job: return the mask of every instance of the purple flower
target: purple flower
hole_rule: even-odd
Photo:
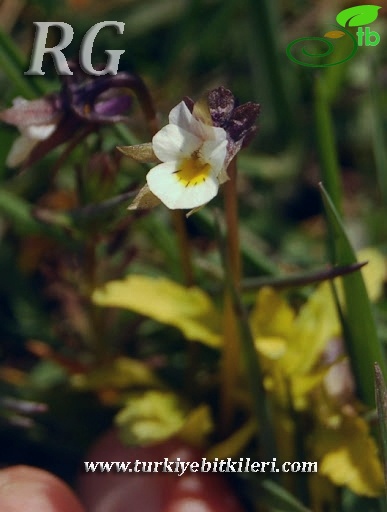
[[[41,158],[49,151],[66,141],[70,140],[83,129],[84,136],[96,129],[102,124],[120,122],[126,119],[125,114],[131,104],[131,98],[128,94],[128,89],[144,91],[145,87],[140,78],[135,75],[124,72],[120,72],[113,76],[104,75],[91,77],[72,64],[74,75],[64,77],[61,91],[36,100],[29,101],[22,98],[15,98],[12,107],[0,113],[0,120],[17,127],[21,135],[15,141],[8,155],[6,163],[9,167],[15,167],[23,163],[28,166]]]

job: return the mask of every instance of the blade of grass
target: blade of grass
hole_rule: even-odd
[[[378,363],[383,374],[387,376],[385,358],[381,344],[378,338],[375,323],[363,278],[359,271],[342,277],[345,301],[345,322],[344,331],[347,338],[347,346],[356,380],[359,395],[363,402],[371,407],[375,407],[374,382],[373,374],[374,362]],[[357,262],[355,253],[349,241],[334,203],[324,187],[320,185],[321,191],[326,213],[331,239],[332,263],[340,265],[351,265]]]
[[[280,271],[275,262],[263,253],[257,238],[249,229],[244,226],[240,226],[241,246],[241,251],[244,265],[253,267],[256,275],[277,275]],[[204,208],[195,213],[194,220],[201,232],[213,233],[213,219],[211,216],[210,210]]]
[[[47,92],[42,86],[42,82],[33,77],[26,78],[24,74],[25,69],[25,63],[21,53],[9,36],[5,32],[0,29],[0,66],[2,70],[8,77],[12,84],[16,94],[20,94],[27,99],[32,99]]]
[[[387,150],[385,145],[386,135],[382,113],[383,115],[382,92],[378,86],[377,82],[374,78],[376,75],[376,67],[374,63],[372,77],[369,82],[370,92],[370,99],[372,126],[372,140],[375,163],[381,197],[385,206],[387,204]]]
[[[262,65],[256,66],[259,58],[264,65],[261,73],[267,77],[269,90],[273,95],[273,108],[276,119],[277,129],[282,131],[283,136],[285,140],[290,138],[294,133],[296,125],[293,110],[290,104],[296,104],[295,100],[291,103],[289,93],[282,65],[280,59],[280,55],[278,47],[278,30],[276,21],[277,9],[277,2],[272,2],[265,0],[258,2],[254,0],[246,0],[246,7],[247,19],[251,29],[247,43],[254,55],[254,64],[253,69],[261,69]]]
[[[0,191],[0,213],[4,216],[5,220],[10,222],[17,232],[23,235],[36,234],[44,232],[45,226],[33,217],[32,212],[32,206],[21,198],[10,192],[4,189]]]
[[[375,362],[374,372],[375,370],[375,394],[379,425],[382,451],[383,456],[384,468],[385,487],[386,499],[387,501],[387,388],[379,365]]]
[[[322,180],[333,203],[337,211],[341,214],[341,199],[342,195],[340,177],[340,170],[337,155],[337,151],[334,136],[334,128],[330,108],[330,103],[328,98],[327,85],[323,76],[316,78],[315,85],[315,112],[316,140],[321,170]]]
[[[285,489],[271,480],[265,480],[260,484],[263,491],[263,495],[261,499],[265,505],[270,507],[270,510],[278,512],[310,512],[310,509],[307,508]]]
[[[239,334],[239,340],[241,347],[241,351],[246,373],[246,379],[249,385],[251,396],[251,403],[253,415],[259,429],[259,441],[261,448],[260,455],[267,460],[272,459],[275,455],[276,449],[272,425],[270,407],[267,395],[263,386],[263,375],[260,366],[256,349],[247,314],[241,298],[239,287],[237,288],[232,278],[229,268],[229,261],[227,257],[226,245],[222,234],[220,213],[216,211],[215,222],[215,231],[223,266],[225,270],[225,292],[227,299],[232,301],[235,326],[235,333]]]
[[[268,276],[256,278],[247,278],[242,281],[242,290],[255,290],[264,286],[268,286],[279,289],[305,286],[327,280],[356,271],[363,267],[368,262],[362,262],[351,265],[345,266],[339,266],[313,272],[274,277]]]
[[[5,189],[0,189],[0,216],[4,217],[5,221],[9,222],[13,229],[20,235],[30,235],[34,234],[45,235],[70,244],[70,240],[66,233],[61,225],[52,225],[42,222],[35,218],[33,213],[34,207],[29,203],[15,194]]]

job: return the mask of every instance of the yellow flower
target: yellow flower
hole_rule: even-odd
[[[286,422],[293,422],[293,431],[296,427],[293,420],[294,410],[308,412],[312,435],[309,451],[310,459],[319,461],[319,470],[336,485],[345,485],[358,495],[377,496],[383,491],[383,469],[377,454],[376,445],[369,433],[368,424],[357,414],[353,391],[353,383],[347,360],[340,348],[341,328],[329,282],[323,282],[315,291],[297,313],[290,306],[283,297],[270,288],[260,289],[251,318],[251,324],[265,376],[265,386],[275,401],[274,411],[278,420],[276,425],[279,453],[288,460],[292,454],[288,446],[294,444],[292,429]],[[385,274],[384,258],[375,250],[367,249],[358,254],[361,261],[369,260],[369,264],[362,271],[370,299],[377,300],[380,295]],[[335,283],[341,303],[344,296],[339,278]]]
[[[203,291],[195,287],[188,288],[173,282],[169,279],[138,275],[131,275],[124,279],[110,282],[95,291],[92,298],[95,303],[101,306],[119,307],[133,311],[168,325],[173,326],[181,330],[185,337],[190,340],[199,341],[211,347],[219,347],[221,341],[220,316],[208,295]]]
[[[264,376],[264,385],[273,400],[278,453],[282,460],[292,460],[295,456],[297,425],[294,420],[294,411],[308,415],[310,431],[309,459],[319,461],[321,473],[337,486],[345,485],[358,495],[377,496],[383,489],[383,473],[381,464],[376,452],[376,445],[369,433],[368,425],[357,412],[358,407],[352,395],[348,367],[342,365],[346,360],[337,341],[341,336],[341,328],[329,282],[320,284],[297,313],[281,295],[270,288],[262,288],[257,295],[256,303],[249,319]],[[214,348],[220,348],[223,339],[220,316],[208,295],[198,288],[188,288],[166,279],[141,276],[130,276],[123,280],[112,282],[94,292],[93,301],[102,306],[113,306],[126,308],[167,324],[177,327],[187,339],[199,341]],[[380,295],[385,274],[384,258],[376,251],[369,249],[360,253],[359,258],[371,262],[362,271],[370,298],[375,301]],[[250,425],[231,438],[229,442],[216,448],[219,452],[232,450],[244,443],[251,433]],[[180,428],[183,418],[178,415],[179,419],[165,426],[167,431]],[[335,283],[340,302],[344,300],[341,283],[339,278]],[[339,371],[342,381],[338,382],[333,369]]]

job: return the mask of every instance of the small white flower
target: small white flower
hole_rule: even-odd
[[[196,208],[205,204],[215,197],[221,184],[228,179],[225,168],[227,153],[227,135],[224,129],[206,124],[195,117],[190,111],[185,103],[181,101],[169,114],[169,124],[164,127],[153,137],[152,144],[154,153],[162,163],[151,169],[147,175],[147,181],[150,191],[156,196],[170,209],[189,209]]]
[[[58,120],[58,116],[51,115],[50,121],[45,111],[43,120],[29,112],[29,109],[32,109],[31,105],[37,104],[43,100],[29,101],[23,98],[19,97],[13,100],[13,107],[6,111],[8,115],[2,118],[7,122],[11,122],[17,126],[21,134],[14,142],[7,156],[6,165],[9,167],[16,167],[22,163],[29,155],[34,147],[41,141],[47,139],[56,129]]]

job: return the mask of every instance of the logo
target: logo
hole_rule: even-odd
[[[37,76],[46,74],[42,69],[44,54],[51,54],[58,74],[69,76],[73,74],[68,65],[66,58],[62,50],[66,48],[72,41],[74,33],[72,26],[64,22],[34,22],[36,29],[34,44],[33,44],[30,68],[23,74]],[[124,31],[125,23],[114,21],[103,21],[95,24],[88,30],[83,38],[80,46],[79,59],[80,66],[85,73],[96,76],[109,74],[117,75],[120,57],[126,50],[106,50],[105,52],[108,56],[108,61],[106,67],[101,70],[95,69],[92,64],[92,52],[95,39],[100,31],[106,27],[111,27],[115,28],[118,34],[122,35]],[[53,47],[47,48],[46,43],[49,28],[56,27],[60,29],[61,33],[61,38],[57,45]]]
[[[297,64],[308,67],[316,67],[320,68],[333,66],[344,63],[353,57],[357,51],[359,46],[376,46],[380,41],[380,36],[378,32],[372,30],[367,26],[363,26],[370,24],[377,19],[378,11],[381,7],[374,5],[361,5],[348,8],[342,11],[337,15],[336,20],[339,26],[333,25],[335,29],[326,33],[323,37],[304,37],[294,40],[287,46],[286,51],[288,58]],[[335,51],[340,56],[338,61],[324,63],[320,60],[330,56]],[[335,44],[336,41],[345,37],[346,43],[340,46]],[[358,27],[355,34],[345,27]],[[321,43],[325,46],[325,51],[319,50]],[[294,54],[298,53],[299,57]],[[343,49],[345,53],[343,56]]]

